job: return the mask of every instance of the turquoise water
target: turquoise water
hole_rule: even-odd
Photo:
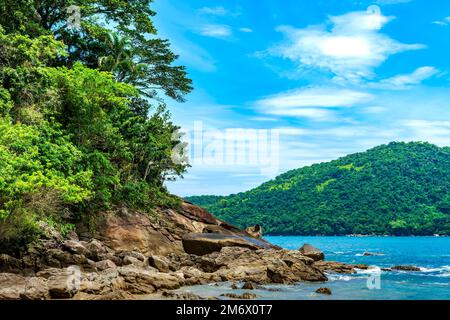
[[[271,285],[267,287],[278,291],[258,290],[254,291],[260,299],[277,299],[306,300],[310,299],[369,300],[450,300],[450,238],[446,237],[310,237],[288,236],[271,236],[265,238],[275,244],[288,249],[299,249],[304,243],[308,243],[323,250],[327,260],[331,260],[356,264],[363,263],[375,267],[370,270],[360,270],[356,275],[344,275],[328,274],[329,281],[325,283],[300,283],[292,286],[282,285]],[[216,296],[226,292],[240,293],[244,291],[238,290],[230,290],[230,283],[223,283],[218,286],[210,285],[192,287],[184,290],[205,296]],[[397,265],[411,265],[420,267],[421,271],[417,272],[385,272],[380,269]],[[324,286],[329,287],[333,293],[330,297],[314,293],[316,289]],[[364,252],[378,253],[374,256],[363,256]]]

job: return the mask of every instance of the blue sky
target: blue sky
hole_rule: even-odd
[[[249,190],[287,170],[334,159],[392,141],[427,141],[443,146],[450,143],[450,1],[430,0],[380,0],[376,1],[328,0],[262,0],[258,1],[156,0],[152,7],[157,13],[155,23],[161,37],[170,39],[174,51],[181,56],[178,62],[186,66],[195,88],[185,103],[167,102],[174,120],[185,132],[187,141],[194,141],[192,130],[200,126],[204,132],[216,132],[219,137],[230,130],[251,141],[265,133],[278,143],[270,155],[273,170],[262,170],[262,162],[194,161],[184,180],[168,183],[169,191],[182,196],[208,194],[224,195]],[[222,148],[223,141],[207,137],[195,152],[191,146],[190,153],[204,156],[205,152],[213,154]],[[261,152],[245,145],[246,152]]]

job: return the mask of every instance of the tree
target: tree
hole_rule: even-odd
[[[97,68],[102,57],[108,57],[111,49],[108,43],[112,24],[117,35],[126,39],[133,51],[133,58],[127,62],[135,64],[132,68],[140,70],[142,77],[134,78],[131,82],[141,87],[150,97],[156,97],[160,89],[168,96],[179,101],[184,101],[183,96],[192,90],[192,81],[188,78],[185,67],[173,65],[178,57],[171,51],[169,42],[155,37],[157,32],[151,20],[156,13],[150,9],[151,0],[131,0],[127,1],[117,0],[4,0],[0,5],[0,23],[5,29],[7,33],[26,33],[32,37],[53,34],[56,39],[62,41],[68,48],[68,56],[59,62],[67,66],[73,65],[76,61],[80,61],[88,67]],[[67,9],[74,5],[80,7],[80,29],[73,28],[68,25],[69,15]]]

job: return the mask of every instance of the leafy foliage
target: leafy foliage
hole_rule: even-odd
[[[450,235],[450,155],[449,148],[440,148],[427,143],[393,143],[375,148],[363,153],[353,154],[337,160],[290,171],[250,191],[226,197],[205,196],[187,198],[191,201],[206,208],[223,219],[242,227],[255,224],[261,224],[267,233],[276,234],[322,235],[365,234],[425,235],[440,234]]]
[[[188,165],[173,158],[173,150],[182,144],[161,96],[155,101],[156,90],[179,101],[192,89],[183,67],[172,66],[177,57],[170,51],[168,42],[157,38],[151,19],[155,13],[149,9],[150,0],[119,1],[113,0],[50,1],[18,0],[0,2],[0,244],[7,246],[10,241],[22,243],[29,241],[39,232],[38,221],[43,220],[66,232],[79,222],[92,223],[105,209],[118,205],[126,205],[150,212],[157,206],[174,206],[179,200],[167,192],[163,182],[183,175]],[[75,4],[81,7],[81,30],[74,30],[67,27],[67,7]]]

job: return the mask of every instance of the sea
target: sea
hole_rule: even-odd
[[[265,239],[284,248],[295,250],[307,243],[319,248],[324,252],[326,260],[357,264],[367,264],[373,267],[368,270],[360,270],[355,274],[348,275],[336,274],[327,274],[329,281],[322,283],[313,283],[303,282],[293,285],[266,285],[264,289],[251,291],[260,299],[269,300],[317,300],[321,299],[344,300],[450,300],[450,237],[317,237],[295,236],[267,236]],[[205,297],[220,297],[224,293],[243,293],[245,290],[232,290],[229,283],[224,283],[195,286],[181,289]],[[419,267],[421,271],[385,271],[381,270],[398,265],[407,265]],[[331,288],[332,294],[328,295],[319,294],[314,292],[321,287]]]

